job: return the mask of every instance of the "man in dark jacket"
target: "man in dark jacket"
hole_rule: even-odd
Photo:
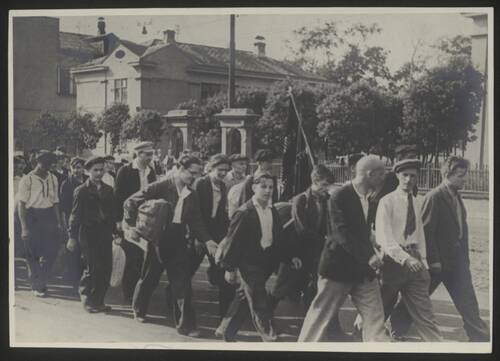
[[[427,256],[431,278],[429,289],[430,295],[443,282],[464,322],[464,328],[470,341],[488,342],[490,340],[489,329],[485,322],[480,318],[479,308],[471,277],[470,267],[467,218],[465,207],[459,192],[465,184],[469,163],[466,159],[460,157],[452,156],[443,163],[442,170],[443,183],[425,195],[422,210],[423,225],[426,240]],[[411,318],[404,303],[400,303],[394,310],[391,317],[391,323],[395,332],[399,335],[406,333],[411,323]]]
[[[384,175],[384,163],[376,156],[366,156],[359,160],[356,166],[356,176],[351,184],[346,184],[334,192],[329,203],[329,209],[330,213],[328,235],[321,255],[319,267],[318,291],[306,315],[299,337],[299,342],[316,342],[324,340],[331,319],[336,316],[349,293],[355,306],[361,314],[364,323],[363,336],[364,341],[387,341],[384,325],[384,314],[379,284],[375,277],[375,271],[381,266],[381,261],[375,252],[371,240],[371,230],[367,222],[369,204],[368,197],[370,192],[382,182]]]
[[[111,187],[102,182],[105,160],[101,157],[93,157],[84,164],[89,174],[89,179],[75,190],[73,206],[69,222],[69,239],[67,245],[68,251],[73,251],[79,243],[85,266],[80,283],[79,291],[81,300],[86,311],[92,313],[108,311],[112,308],[104,304],[105,294],[108,288],[112,269],[112,249],[113,235],[116,231],[116,211],[114,195]]]
[[[205,244],[208,253],[213,256],[217,249],[217,245],[210,236],[202,219],[200,211],[200,203],[198,195],[190,186],[194,178],[201,173],[202,165],[200,160],[191,156],[184,156],[179,161],[179,168],[173,176],[152,184],[128,198],[124,205],[124,233],[135,240],[139,237],[133,233],[139,206],[149,199],[163,199],[175,206],[174,214],[171,225],[167,227],[159,245],[159,258],[155,251],[151,250],[150,243],[142,268],[142,272],[134,293],[132,306],[136,320],[144,323],[151,296],[158,284],[162,273],[166,268],[173,297],[173,312],[178,333],[194,337],[199,337],[199,333],[196,329],[195,315],[191,299],[192,292],[191,287],[190,262],[186,239],[187,227],[192,235],[199,241]]]
[[[117,225],[119,232],[121,229],[121,222],[123,218],[123,206],[126,199],[133,194],[140,190],[144,190],[148,185],[156,181],[156,174],[150,165],[153,155],[153,144],[150,142],[142,142],[134,148],[136,158],[130,163],[121,167],[118,171],[115,183],[114,194],[115,192],[116,205],[119,223]],[[141,266],[143,262],[143,251],[136,245],[129,241],[121,243],[126,255],[126,264],[122,282],[122,288],[125,301],[130,303],[132,300],[133,293],[141,272]]]
[[[60,208],[65,229],[68,229],[70,215],[72,210],[74,197],[73,197],[75,189],[86,181],[87,177],[84,173],[84,166],[85,160],[74,156],[70,162],[71,171],[68,177],[62,184],[60,194]],[[64,275],[67,280],[71,284],[77,289],[82,274],[83,268],[81,260],[81,251],[78,242],[73,252],[67,252],[65,259],[65,271]]]
[[[253,178],[253,197],[236,211],[231,221],[227,236],[224,241],[220,243],[217,259],[226,271],[226,280],[230,283],[236,283],[238,277],[246,299],[235,297],[227,313],[218,329],[225,341],[233,341],[239,329],[245,320],[251,316],[254,326],[264,341],[276,341],[277,337],[273,324],[273,312],[265,286],[273,270],[277,268],[280,262],[292,262],[294,268],[301,268],[301,260],[291,256],[289,248],[285,247],[282,230],[277,211],[269,204],[273,191],[273,177],[263,172],[259,177]]]
[[[258,166],[256,170],[253,175],[248,176],[245,182],[242,194],[240,200],[240,205],[248,201],[254,195],[253,188],[253,178],[257,175],[264,173],[271,175],[272,167],[273,154],[270,150],[266,149],[259,149],[255,154],[255,161],[257,162]],[[273,191],[272,196],[270,200],[271,204],[278,202],[279,196],[279,192],[277,178],[274,176],[272,176],[273,182]]]
[[[230,168],[230,159],[223,154],[217,154],[212,156],[209,162],[210,173],[207,175],[197,179],[194,184],[194,188],[198,194],[200,201],[200,210],[203,221],[211,237],[216,243],[220,243],[227,233],[229,222],[226,209],[227,193],[224,180]],[[208,255],[210,265],[207,271],[208,279],[210,283],[219,287],[219,312],[222,318],[225,314],[235,294],[235,287],[227,283],[224,278],[224,270],[216,265],[213,257]],[[191,277],[195,274],[207,252],[203,243],[195,239],[192,255],[192,262]]]

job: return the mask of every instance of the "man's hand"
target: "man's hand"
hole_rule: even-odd
[[[417,272],[423,270],[425,267],[422,262],[415,258],[410,256],[410,257],[406,259],[404,265],[412,272]]]
[[[30,233],[28,229],[27,228],[23,228],[21,233],[21,237],[23,241],[27,241],[29,239],[30,235]]]
[[[121,245],[122,241],[123,241],[121,237],[117,237],[113,239],[114,244],[117,245]]]
[[[71,252],[73,252],[75,250],[77,243],[77,241],[73,238],[69,238],[68,243],[67,241],[66,248]]]
[[[436,262],[436,263],[429,264],[429,272],[432,273],[437,274],[442,272],[442,266],[440,262]]]
[[[196,239],[194,241],[194,247],[196,254],[200,256],[205,253],[206,249],[206,245]]]
[[[118,232],[122,232],[123,230],[122,226],[122,222],[116,222],[116,228]]]
[[[292,269],[297,270],[301,269],[302,265],[302,262],[300,258],[296,257],[295,257],[293,258],[292,259]]]
[[[208,252],[213,258],[214,256],[215,258],[218,247],[218,244],[214,241],[212,240],[208,240],[205,245]]]
[[[237,279],[236,272],[234,271],[226,271],[224,277],[227,283],[231,284],[233,285],[237,283]]]
[[[375,270],[379,269],[382,265],[382,261],[379,257],[378,255],[374,254],[370,259],[368,263],[370,267],[374,270]]]

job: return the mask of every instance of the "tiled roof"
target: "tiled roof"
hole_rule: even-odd
[[[120,42],[126,47],[130,50],[137,55],[141,56],[145,51],[148,47],[144,45],[135,43],[127,40],[120,39]]]
[[[95,48],[88,42],[85,40],[91,37],[90,35],[81,34],[65,32],[59,32],[60,54],[81,59],[85,61],[92,58],[96,55],[97,49]]]

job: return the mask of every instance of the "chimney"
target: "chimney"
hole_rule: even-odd
[[[172,44],[176,42],[175,37],[175,31],[173,30],[168,29],[163,32],[164,36],[164,43],[168,44]]]
[[[257,41],[253,44],[256,48],[256,52],[258,57],[264,57],[266,56],[265,49],[266,45],[264,40],[266,39],[262,36],[258,35],[255,39]]]
[[[105,28],[105,24],[104,17],[100,17],[99,16],[97,25],[98,29],[98,35],[105,35],[106,33]]]

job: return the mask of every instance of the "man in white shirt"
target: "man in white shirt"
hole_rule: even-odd
[[[420,161],[416,159],[405,159],[395,164],[394,171],[399,181],[398,188],[381,199],[377,209],[376,222],[376,240],[385,256],[382,268],[382,285],[381,290],[384,307],[385,317],[388,318],[392,310],[393,300],[399,292],[414,322],[417,331],[424,341],[429,342],[443,341],[442,336],[436,324],[429,293],[430,276],[426,259],[426,243],[421,214],[421,199],[412,195],[420,166]]]
[[[36,297],[45,297],[47,290],[46,286],[50,271],[57,255],[59,240],[62,230],[62,223],[59,209],[58,184],[56,176],[49,171],[52,166],[57,160],[53,153],[41,150],[37,157],[37,166],[20,180],[17,196],[21,229],[21,237],[24,242],[26,251],[26,258],[32,290]]]

